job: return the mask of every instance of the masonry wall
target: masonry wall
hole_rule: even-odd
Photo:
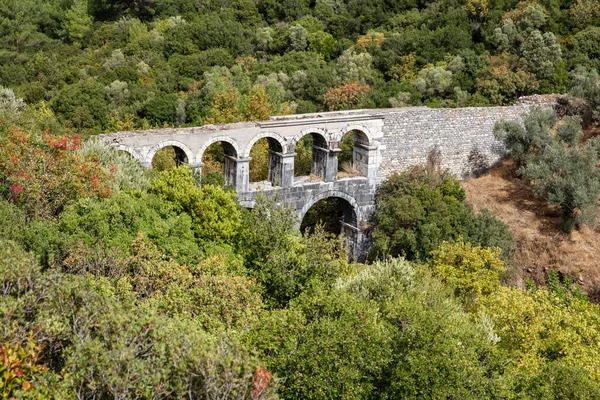
[[[426,164],[429,152],[437,149],[441,154],[441,166],[450,170],[459,178],[465,178],[479,168],[492,165],[506,154],[503,145],[494,138],[493,131],[494,124],[502,119],[519,120],[530,108],[526,104],[516,106],[500,107],[442,109],[415,108],[395,111],[386,115],[383,128],[383,138],[381,142],[381,162],[378,176],[382,178],[396,171],[403,170],[413,165]]]

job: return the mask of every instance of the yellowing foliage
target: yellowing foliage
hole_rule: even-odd
[[[383,43],[386,39],[385,34],[380,32],[369,32],[362,36],[357,39],[355,47],[357,47],[363,50],[372,45],[378,48],[380,48]]]
[[[324,103],[327,109],[332,111],[348,109],[352,108],[359,104],[369,90],[370,86],[367,84],[362,84],[358,82],[351,83],[332,88],[327,91],[324,96]]]
[[[0,344],[0,395],[2,399],[14,399],[16,394],[20,394],[19,398],[23,397],[28,398],[28,394],[33,398],[43,398],[42,395],[48,393],[42,393],[39,387],[36,387],[35,380],[47,371],[47,367],[40,363],[40,353],[42,348],[34,339],[31,333],[25,347],[20,344],[12,345],[8,343]]]
[[[500,338],[499,345],[513,354],[516,359],[515,366],[516,371],[525,374],[533,374],[546,362],[559,359],[568,365],[583,367],[596,382],[600,382],[600,308],[584,300],[572,297],[566,302],[547,290],[540,290],[529,292],[516,288],[502,287],[490,295],[477,300],[479,311],[492,317],[495,332]]]
[[[476,296],[489,295],[499,288],[500,284],[499,278],[505,271],[504,263],[500,258],[501,249],[497,248],[491,248],[475,246],[460,239],[455,243],[444,242],[437,250],[432,251],[432,265],[435,272],[444,281],[454,288],[457,295],[462,296]]]

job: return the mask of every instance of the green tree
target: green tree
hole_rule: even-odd
[[[494,352],[495,338],[490,330],[472,319],[452,297],[450,290],[424,270],[415,270],[407,261],[396,259],[362,266],[344,276],[339,277],[332,289],[303,294],[291,302],[287,309],[273,311],[265,315],[250,332],[247,339],[267,358],[269,367],[281,377],[279,392],[283,398],[429,398],[470,397],[486,398],[506,395],[501,358]]]
[[[110,259],[111,252],[117,251],[123,255],[131,255],[131,242],[141,233],[163,253],[183,263],[196,263],[201,255],[199,245],[195,237],[192,219],[188,214],[174,211],[172,205],[150,194],[132,195],[122,192],[101,201],[88,201],[81,199],[75,204],[66,208],[59,217],[57,239],[64,242],[61,246],[68,256],[83,250],[77,244],[82,243],[90,251],[97,251]]]
[[[491,56],[489,59],[489,63],[481,72],[481,76],[477,77],[476,85],[479,92],[490,99],[496,104],[505,105],[512,103],[520,96],[532,93],[539,88],[539,84],[533,74],[526,71],[516,65],[514,58],[507,53],[503,53],[497,57]]]
[[[521,47],[522,57],[527,70],[535,74],[540,79],[553,79],[554,75],[558,73],[559,64],[562,59],[562,53],[556,37],[552,32],[542,33],[538,31],[534,31],[527,36]]]
[[[307,47],[308,31],[301,25],[292,25],[289,30],[290,34],[290,46],[293,50],[302,51]]]
[[[372,68],[372,56],[367,52],[358,53],[351,49],[348,49],[338,58],[336,67],[341,83],[344,84],[355,82],[363,83],[368,82],[372,82],[374,78],[374,72]]]
[[[152,124],[156,126],[164,126],[162,124],[175,125],[177,121],[177,106],[178,98],[175,93],[171,93],[167,94],[162,94],[155,97],[147,102],[144,107],[142,115],[145,118]]]
[[[565,143],[560,140],[546,147],[543,153],[529,161],[523,168],[522,173],[531,183],[533,192],[546,198],[548,203],[560,206],[563,229],[568,232],[575,228],[579,229],[584,225],[595,226],[597,210],[597,200],[600,195],[600,170],[597,166],[598,160],[598,142],[590,142],[580,149],[577,144],[572,147],[567,147]]]
[[[534,74],[539,81],[546,81],[555,83],[545,88],[552,91],[556,85],[560,86],[563,72],[562,53],[556,36],[551,32],[543,32],[543,28],[548,24],[547,12],[542,5],[522,2],[511,12],[506,16],[502,26],[495,29],[491,39],[500,52],[507,51],[518,58],[520,63],[526,71]]]
[[[473,298],[488,295],[500,287],[500,277],[505,271],[504,264],[500,258],[500,248],[485,248],[466,243],[459,239],[456,243],[444,242],[440,247],[432,252],[431,265],[435,274],[451,287],[455,287],[455,294],[469,302]]]
[[[550,136],[550,130],[556,122],[556,115],[553,110],[539,107],[532,109],[529,113],[525,115],[522,124],[517,121],[500,121],[494,127],[494,134],[497,139],[502,141],[510,153],[516,164],[517,168],[524,166],[527,162],[528,157],[532,154],[539,154],[549,144]]]
[[[426,98],[431,98],[439,96],[444,96],[447,92],[452,82],[452,72],[440,67],[428,67],[430,68],[425,68],[420,71],[417,78],[413,83],[416,89]]]
[[[239,243],[240,251],[244,256],[247,269],[262,284],[265,301],[270,307],[284,307],[292,299],[316,285],[331,283],[346,267],[346,252],[340,245],[338,239],[320,229],[315,230],[312,235],[301,236],[295,226],[296,218],[293,210],[277,205],[263,197],[259,197],[252,211],[247,214],[243,226],[242,236]]]
[[[3,33],[3,38],[5,42],[10,43],[9,46],[14,48],[17,53],[23,50],[30,38],[43,35],[38,30],[38,23],[42,17],[42,15],[45,11],[45,4],[40,4],[32,0],[2,0],[0,3],[0,27]]]
[[[600,121],[600,77],[596,71],[596,70],[580,66],[571,71],[572,87],[569,93],[571,96],[585,100],[584,110],[581,112],[587,124],[593,120]]]
[[[430,258],[431,252],[440,246],[444,241],[453,242],[462,237],[466,241],[472,241],[477,245],[501,245],[505,256],[510,257],[514,249],[514,241],[506,226],[486,213],[476,215],[464,205],[465,193],[459,182],[449,175],[427,172],[423,167],[417,167],[406,172],[392,175],[379,188],[377,205],[372,217],[374,228],[372,235],[373,244],[369,254],[369,259],[384,259],[390,256],[394,257],[403,256],[410,260],[424,261]],[[480,232],[487,229],[489,225],[496,227],[487,235]]]
[[[241,220],[241,212],[236,200],[235,192],[225,190],[224,188],[210,185],[197,186],[190,168],[182,167],[166,170],[160,173],[149,185],[148,191],[155,194],[173,204],[175,210],[180,212],[184,211],[192,217],[194,230],[198,238],[226,243],[239,234]]]
[[[92,19],[88,12],[88,0],[75,0],[70,9],[65,12],[65,21],[63,22],[63,26],[67,33],[70,40],[74,43],[81,45],[86,42],[84,41],[91,32],[92,26]]]
[[[494,129],[497,137],[504,142],[516,162],[519,171],[530,183],[533,191],[539,196],[545,197],[549,203],[560,207],[563,229],[567,232],[587,224],[594,227],[597,210],[596,202],[600,194],[599,176],[600,171],[597,167],[598,157],[598,142],[592,139],[580,148],[579,141],[583,135],[580,117],[568,117],[556,126],[556,112],[550,109],[535,108],[523,119],[524,127],[515,121],[504,121],[497,123]]]
[[[584,376],[598,380],[598,367],[589,361],[594,358],[597,351],[595,343],[599,340],[598,329],[598,307],[583,299],[573,298],[566,304],[560,298],[547,290],[541,289],[527,292],[517,288],[501,287],[498,291],[478,299],[479,311],[491,316],[495,330],[500,339],[499,346],[517,358],[513,368],[521,379],[539,375],[544,376],[553,368],[570,365],[580,371],[574,371],[573,380],[581,379],[584,383],[581,389],[584,393],[591,390]],[[561,389],[561,391],[576,390],[576,386]],[[582,378],[581,370],[585,371]]]
[[[330,53],[332,52],[335,45],[335,41],[334,37],[330,34],[326,32],[320,31],[308,33],[309,50],[319,54],[326,58],[329,57]]]
[[[589,24],[594,24],[600,17],[600,4],[592,0],[577,0],[571,4],[569,11],[570,18],[573,24],[578,27],[583,27]]]
[[[313,295],[304,295],[294,301],[290,308],[272,312],[253,328],[249,339],[264,356],[268,355],[268,367],[280,376],[279,394],[286,399],[302,398],[313,399],[331,398],[340,399],[359,399],[374,396],[377,391],[376,385],[378,375],[383,373],[383,367],[390,357],[389,329],[374,304],[356,297],[349,293],[339,292],[333,293],[321,292]]]

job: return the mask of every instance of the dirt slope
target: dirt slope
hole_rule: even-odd
[[[585,291],[596,301],[600,301],[600,229],[586,229],[566,235],[561,231],[559,214],[555,208],[547,206],[544,200],[535,197],[526,184],[514,176],[514,164],[510,161],[505,161],[495,167],[486,175],[476,179],[472,179],[464,183],[468,203],[477,211],[483,208],[487,208],[500,219],[507,223],[517,242],[517,253],[515,263],[517,271],[516,283],[522,285],[526,279],[531,278],[542,285],[549,270],[555,269],[567,274],[580,283]]]

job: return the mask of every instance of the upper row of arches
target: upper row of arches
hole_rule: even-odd
[[[219,135],[211,138],[205,142],[198,152],[194,152],[190,147],[183,142],[178,140],[166,140],[158,143],[150,149],[146,155],[142,155],[136,150],[127,146],[121,145],[118,149],[126,151],[139,160],[148,164],[151,163],[157,152],[166,147],[171,146],[184,154],[187,159],[187,163],[192,165],[201,163],[205,152],[209,147],[215,143],[221,142],[225,148],[225,153],[233,157],[249,158],[255,144],[262,139],[266,139],[269,144],[269,149],[281,153],[293,153],[297,144],[304,138],[310,135],[313,139],[314,144],[324,148],[329,148],[332,142],[340,142],[345,135],[350,132],[356,132],[354,137],[359,137],[359,141],[365,145],[371,145],[372,141],[372,136],[367,127],[356,125],[352,125],[347,127],[340,133],[331,134],[322,129],[308,129],[301,132],[296,136],[287,139],[275,132],[265,132],[257,135],[242,149],[238,141],[231,137],[226,135]]]

